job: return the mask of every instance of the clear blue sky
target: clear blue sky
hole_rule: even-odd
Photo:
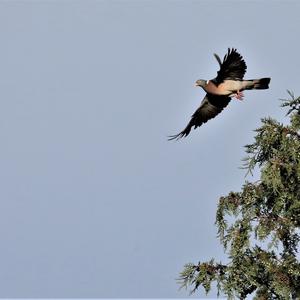
[[[0,100],[0,183],[0,297],[70,297],[117,297],[164,298],[188,297],[187,291],[179,291],[175,279],[185,263],[225,257],[216,235],[214,220],[219,197],[240,188],[244,180],[245,171],[240,169],[244,155],[243,145],[250,143],[262,117],[271,116],[283,121],[285,112],[279,108],[278,98],[287,97],[286,89],[291,89],[299,96],[300,44],[300,2],[294,1],[81,1],[0,1]],[[195,131],[187,138],[178,142],[167,142],[167,135],[178,133],[184,127],[204,96],[203,90],[192,87],[196,79],[214,77],[218,68],[213,52],[223,57],[228,47],[236,47],[244,57],[248,67],[246,78],[273,77],[268,91],[247,91],[244,102],[233,100],[222,114]]]

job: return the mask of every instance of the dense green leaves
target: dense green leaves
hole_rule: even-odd
[[[281,106],[288,108],[289,125],[284,125],[271,118],[262,119],[262,126],[257,129],[254,143],[246,146],[247,157],[244,161],[249,173],[258,165],[261,172],[260,180],[253,183],[246,181],[240,192],[232,192],[228,195],[220,198],[216,216],[216,223],[218,230],[218,236],[229,257],[229,264],[215,263],[213,260],[196,264],[187,264],[181,273],[179,280],[182,287],[190,288],[193,294],[201,285],[208,293],[213,282],[217,283],[218,291],[226,294],[229,299],[239,298],[243,299],[248,295],[253,294],[254,299],[296,299],[300,297],[300,264],[296,256],[300,238],[300,114],[300,97],[296,98],[290,91],[291,100],[284,100]]]

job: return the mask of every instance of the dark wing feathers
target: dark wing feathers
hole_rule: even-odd
[[[227,106],[231,99],[230,97],[226,96],[218,96],[207,93],[203,100],[202,101],[200,106],[195,112],[192,116],[190,121],[184,130],[180,132],[181,133],[169,137],[169,140],[180,139],[178,138],[186,137],[190,132],[194,125],[194,129],[200,126],[204,123],[213,118],[217,115]]]
[[[214,55],[220,66],[221,68],[222,62],[219,56],[215,53],[214,54]]]
[[[219,84],[228,79],[235,80],[242,80],[245,74],[247,67],[245,61],[244,61],[242,56],[235,50],[237,49],[230,49],[229,47],[227,54],[225,55],[222,64],[218,55],[214,54],[215,57],[220,65],[220,69],[217,74],[217,77],[213,80],[218,84]]]

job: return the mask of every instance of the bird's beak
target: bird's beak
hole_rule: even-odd
[[[202,86],[201,83],[202,83],[201,80],[198,80],[196,81],[194,86],[197,87],[201,87]]]

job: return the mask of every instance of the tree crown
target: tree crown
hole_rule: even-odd
[[[220,198],[216,215],[216,223],[218,230],[218,236],[229,257],[229,264],[216,263],[213,259],[208,262],[200,262],[196,265],[191,263],[186,265],[180,275],[179,281],[182,287],[192,287],[191,293],[195,292],[199,286],[203,286],[206,292],[210,291],[212,281],[217,283],[218,293],[222,292],[230,298],[238,297],[242,299],[255,292],[255,299],[295,299],[300,296],[300,264],[296,257],[299,239],[300,212],[300,97],[295,98],[292,92],[288,92],[291,99],[283,100],[281,107],[288,107],[289,125],[284,125],[271,118],[262,118],[262,125],[256,131],[254,143],[245,146],[247,155],[244,166],[251,173],[256,166],[261,172],[260,180],[253,183],[246,181],[240,192],[231,192],[226,196]]]

